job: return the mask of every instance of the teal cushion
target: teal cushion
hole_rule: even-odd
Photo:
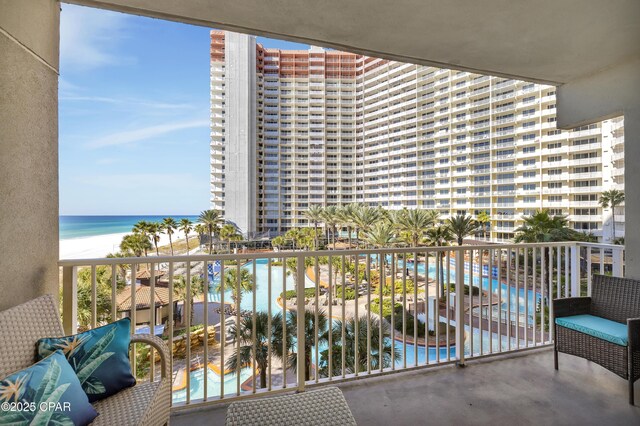
[[[130,318],[125,318],[113,323],[75,335],[58,338],[48,338],[40,339],[37,343],[37,357],[42,358],[59,349],[63,352],[76,373],[83,388],[91,402],[98,401],[114,394],[125,388],[135,385],[136,381],[131,372],[129,360],[130,326]]]
[[[0,402],[3,406],[0,410],[0,425],[47,425],[70,426],[86,425],[92,422],[98,414],[87,398],[75,373],[61,351],[57,351],[35,364],[0,380]]]
[[[555,318],[555,323],[560,326],[584,333],[610,342],[622,346],[627,346],[628,338],[627,326],[623,324],[603,318],[591,315],[577,315],[573,316]]]

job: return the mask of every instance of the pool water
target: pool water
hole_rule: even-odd
[[[284,289],[289,290],[295,290],[295,283],[291,275],[285,275],[282,265],[271,267],[271,295],[269,295],[269,276],[268,259],[258,259],[255,261],[256,273],[255,298],[256,298],[256,311],[268,312],[270,303],[272,315],[278,312],[282,312],[282,308],[277,304],[277,300]],[[253,292],[242,294],[240,306],[242,310],[253,311]],[[221,294],[211,289],[208,295],[210,302],[221,302]],[[224,299],[225,303],[232,302],[231,294],[231,290],[225,290]],[[245,264],[241,267],[253,273],[253,261]],[[305,287],[315,287],[315,283],[307,277],[305,283]],[[219,281],[219,275],[214,278],[214,285]]]
[[[277,300],[283,289],[290,290],[296,289],[292,275],[286,275],[282,266],[272,266],[271,271],[272,290],[270,295],[268,286],[269,278],[268,258],[255,260],[256,279],[255,300],[257,311],[267,312],[270,305],[272,314],[282,312],[282,308],[277,304]],[[488,290],[490,286],[495,295],[499,288],[504,302],[500,308],[505,312],[509,306],[514,316],[518,305],[521,313],[525,312],[525,290],[520,288],[517,293],[514,288],[509,289],[505,284],[500,284],[497,279],[481,278],[475,272],[472,285]],[[438,358],[436,348],[418,345],[417,359],[414,345],[408,343],[404,351],[402,341],[395,341],[395,352],[406,357],[406,366],[423,365],[426,361],[435,362]],[[467,337],[465,344],[465,353],[469,354],[471,350],[471,341],[473,341],[473,352],[477,354],[480,350],[480,345],[482,341],[484,353],[489,350],[489,332],[465,326]],[[204,368],[190,372],[191,399],[204,398]],[[220,375],[207,368],[208,379],[208,397],[215,397],[220,395]],[[529,321],[533,321],[537,301],[542,297],[530,290],[526,294],[528,301],[528,313]],[[493,351],[498,351],[500,347],[505,350],[510,345],[506,336],[500,337],[494,332],[491,336],[491,344]],[[224,375],[225,394],[235,394],[237,381],[235,372]],[[435,260],[425,268],[425,262],[418,262],[418,274],[424,274],[426,269],[429,278],[436,279]],[[241,301],[241,310],[253,311],[253,292],[243,294]],[[186,388],[172,393],[174,402],[186,401]],[[249,368],[243,368],[240,373],[241,384],[252,376]],[[208,295],[208,300],[212,302],[220,302],[220,294],[211,290]],[[455,268],[452,263],[450,271],[445,271],[445,279],[455,280]],[[447,347],[439,347],[439,360],[447,360]],[[253,262],[249,262],[241,267],[253,272]],[[395,367],[402,367],[405,362],[401,359],[395,359]],[[451,359],[455,359],[455,346],[451,346],[449,352]],[[307,277],[305,287],[314,287],[315,283]],[[231,301],[231,293],[228,289],[225,293],[225,301]],[[402,271],[404,260],[398,260],[398,271]],[[414,264],[408,260],[407,267],[413,272]],[[510,343],[514,348],[517,342],[513,337]],[[465,283],[469,284],[469,276],[465,273]],[[430,328],[432,328],[433,318],[429,318]],[[447,321],[442,316],[440,321]],[[216,277],[214,283],[220,278]]]
[[[292,275],[285,275],[282,266],[272,266],[271,271],[272,290],[270,296],[268,287],[269,277],[268,258],[255,260],[256,278],[256,287],[255,291],[257,311],[267,312],[270,304],[272,313],[282,312],[282,308],[277,303],[277,299],[283,290],[283,286],[287,290],[296,289]],[[495,296],[500,288],[503,302],[501,308],[504,313],[510,308],[514,317],[518,306],[522,317],[525,311],[525,293],[528,303],[527,310],[529,322],[532,323],[535,314],[536,304],[541,300],[541,295],[531,290],[526,291],[521,287],[517,293],[514,287],[509,288],[506,284],[500,284],[496,278],[480,277],[474,273],[473,280],[474,286],[482,285],[483,289],[488,290],[490,285]],[[253,293],[245,293],[241,300],[241,309],[251,311],[253,307]],[[428,278],[436,279],[435,259],[428,264]],[[209,301],[220,301],[220,294],[211,290],[209,294]],[[424,274],[426,269],[424,262],[418,262],[418,274]],[[424,362],[425,358],[424,347],[419,350],[419,362]],[[253,261],[241,266],[252,273],[253,269]],[[429,348],[429,359],[436,359],[435,348]],[[314,282],[307,277],[305,287],[315,287]],[[451,281],[455,280],[455,269],[452,264],[450,275]],[[227,290],[225,294],[225,301],[231,301],[231,292]],[[402,270],[404,260],[398,260],[398,270]],[[497,335],[491,338],[495,346],[499,340]],[[488,348],[488,333],[482,338],[487,341],[483,346]],[[408,261],[406,266],[413,270],[413,262]],[[465,273],[465,283],[469,284],[469,276]],[[413,348],[408,355],[407,359],[414,355]],[[449,271],[445,271],[445,281],[449,276]],[[474,352],[479,345],[479,343],[474,342]],[[478,334],[475,338],[479,341],[479,331],[473,335]],[[429,319],[432,328],[433,317]],[[374,255],[371,260],[375,261]],[[430,295],[430,299],[434,298]]]
[[[490,291],[496,296],[499,288],[503,302],[500,308],[503,313],[503,318],[507,316],[506,311],[507,313],[510,307],[512,319],[515,321],[517,311],[521,316],[524,322],[524,314],[526,311],[529,324],[533,324],[536,307],[542,298],[540,293],[522,288],[516,289],[500,283],[496,278],[484,276],[480,279],[476,267],[478,262],[474,263],[473,285],[477,287],[481,285],[484,290]],[[450,278],[452,282],[455,282],[455,265],[452,260],[450,270],[448,271],[445,263],[445,272],[444,276],[446,281]],[[429,262],[428,273],[428,277],[435,280],[436,278],[436,269],[435,260]],[[426,270],[424,262],[419,262],[417,268],[418,274],[424,275]],[[398,270],[401,272],[404,265],[404,260],[397,260]],[[412,272],[414,267],[413,261],[409,260],[406,267]],[[470,279],[468,274],[465,274],[464,280],[465,284],[469,284]],[[391,257],[387,255],[387,261],[391,263]],[[478,297],[474,297],[474,303],[477,303]],[[468,263],[466,262],[465,269],[468,269]],[[497,311],[493,313],[497,319]]]
[[[200,368],[190,372],[190,399],[200,399],[204,398],[204,368]],[[221,389],[221,376],[209,368],[207,368],[207,397],[219,397]],[[224,375],[224,391],[225,395],[231,394],[235,394],[237,389],[237,376],[235,372],[230,372]],[[179,390],[173,391],[173,403],[186,402],[186,388]],[[240,370],[240,382],[241,384],[250,378],[252,375],[250,368],[244,368]]]

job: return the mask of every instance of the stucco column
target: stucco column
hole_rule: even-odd
[[[51,0],[1,0],[0,5],[0,311],[46,293],[57,295],[59,286],[57,262],[59,253],[58,230],[58,79],[59,57],[59,2]]]
[[[640,104],[627,108],[624,112],[624,129],[625,183],[625,276],[636,279],[640,279],[640,165],[638,164],[640,161]]]

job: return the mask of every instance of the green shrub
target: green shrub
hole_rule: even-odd
[[[394,326],[397,331],[402,332],[403,330],[403,309],[402,305],[396,305],[394,312]],[[414,336],[414,316],[412,312],[408,311],[404,314],[407,322],[406,327],[406,334],[409,336]],[[425,337],[425,323],[417,319],[418,333],[418,337]],[[391,315],[385,317],[387,321],[391,322]]]
[[[355,300],[356,294],[356,290],[353,288],[345,286],[344,295],[344,300]],[[343,295],[342,290],[342,285],[337,285],[335,288],[335,298],[340,299],[342,299]]]
[[[403,305],[396,302],[394,310],[394,327],[396,331],[403,332]],[[406,311],[405,316],[407,322],[406,325],[406,334],[410,337],[414,336],[414,317],[412,312]],[[391,324],[391,299],[383,299],[383,317]],[[370,308],[372,313],[379,314],[380,308],[379,299],[377,298],[371,301]],[[418,319],[417,321],[418,331],[418,337],[423,338],[425,337],[425,323]],[[433,335],[434,333],[430,331],[429,334]]]
[[[446,288],[447,286],[445,286],[445,293],[443,293],[439,300],[442,304],[446,302]],[[479,288],[474,286],[473,289],[473,296],[477,296],[481,293]],[[464,289],[464,295],[468,296],[469,294],[470,289],[469,285],[465,284]],[[450,292],[455,292],[455,284],[452,283],[448,285],[449,289],[450,287]]]
[[[280,298],[283,298],[283,293],[285,296],[286,300],[292,300],[296,298],[297,296],[297,291],[295,290],[288,290],[285,292],[280,294]],[[304,297],[307,298],[315,297],[316,293],[315,288],[311,287],[313,288],[305,288]]]
[[[181,328],[183,329],[175,330],[174,333],[174,337],[178,337],[186,334],[186,328]],[[190,332],[193,333],[197,331],[201,330],[205,327],[202,325],[194,325],[190,327]]]
[[[403,292],[403,280],[396,280],[395,282],[394,291],[396,295],[401,295]],[[410,295],[414,293],[414,284],[413,280],[407,279],[406,282],[406,294]],[[387,283],[383,288],[383,296],[391,296],[391,284]]]
[[[473,286],[473,295],[477,297],[480,293],[480,291],[479,287]],[[469,295],[470,290],[470,286],[466,283],[464,286],[464,293],[465,295]],[[455,284],[451,283],[449,286],[451,292],[455,292]]]
[[[391,313],[391,299],[383,299],[383,317],[390,317]],[[378,298],[376,298],[371,300],[370,311],[374,313],[379,314],[380,310],[380,303]],[[395,307],[396,311],[398,308],[402,309],[402,304],[396,302]]]

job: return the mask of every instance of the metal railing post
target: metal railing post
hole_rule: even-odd
[[[456,276],[455,319],[456,323],[456,362],[458,366],[464,366],[465,362],[464,355],[464,343],[465,339],[464,322],[464,311],[463,307],[464,303],[464,251],[458,248],[456,251],[456,262],[455,260]],[[470,284],[470,292],[471,290],[471,282]],[[446,309],[450,309],[448,305]]]
[[[578,245],[575,244],[571,246],[570,251],[571,255],[570,260],[570,272],[571,270],[570,281],[571,297],[580,297],[580,253]]]
[[[62,314],[63,318],[63,327],[66,335],[72,335],[77,333],[77,307],[78,303],[77,296],[77,266],[63,266],[63,310]]]
[[[297,391],[302,393],[305,389],[305,371],[306,367],[305,356],[305,337],[304,333],[305,329],[305,275],[305,255],[297,255],[296,278],[296,298],[297,320],[297,331],[296,335],[297,339]]]

